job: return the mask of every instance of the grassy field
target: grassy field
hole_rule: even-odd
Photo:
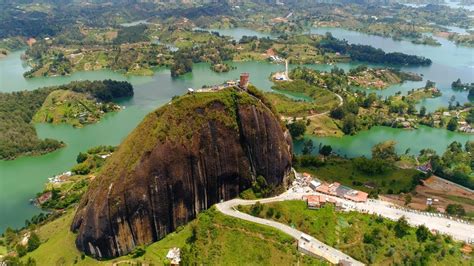
[[[316,116],[309,118],[310,122],[306,129],[306,134],[308,134],[325,137],[342,137],[344,134],[338,126],[335,121],[335,120],[326,115],[319,115],[321,116]]]
[[[272,88],[280,93],[267,93],[266,95],[276,108],[280,114],[287,116],[296,116],[300,117],[320,113],[331,110],[339,104],[339,100],[335,94],[329,90],[312,86],[301,80],[297,80],[290,82],[279,82]]]
[[[430,235],[425,241],[416,239],[416,229],[410,227],[406,230],[407,234],[402,236],[396,234],[396,222],[385,219],[372,215],[363,214],[355,212],[336,212],[331,205],[318,210],[308,210],[304,201],[286,201],[264,205],[258,216],[273,220],[293,226],[346,253],[354,258],[367,264],[384,265],[471,265],[472,261],[468,258],[463,258],[460,252],[461,243],[453,242],[449,237]],[[252,206],[245,206],[240,209],[250,213]],[[273,214],[269,214],[269,208],[273,208]]]
[[[194,229],[193,241],[191,241],[185,250],[186,255],[183,259],[183,265],[295,265],[299,264],[306,265],[326,265],[323,261],[317,260],[307,256],[302,256],[296,249],[296,241],[289,236],[272,228],[233,218],[224,215],[218,212],[214,209],[212,209],[199,216],[196,222],[191,225]]]
[[[374,190],[380,190],[379,193],[384,194],[396,194],[401,192],[399,191],[407,191],[411,190],[413,177],[419,173],[419,172],[413,169],[403,169],[397,168],[389,170],[385,173],[371,176],[356,169],[351,160],[340,158],[331,158],[324,166],[318,167],[298,167],[296,168],[298,172],[307,172],[322,180],[330,182],[334,182],[336,181],[344,185],[367,192]]]
[[[81,254],[75,247],[75,234],[68,230],[75,213],[71,210],[61,217],[38,228],[37,232],[42,242],[39,248],[21,258],[24,262],[30,257],[36,260],[37,265],[110,265],[115,263],[122,265],[133,263],[144,263],[150,265],[165,265],[167,251],[173,247],[182,247],[182,257],[184,265],[195,265],[199,264],[210,265],[295,265],[299,263],[305,265],[326,265],[322,261],[301,255],[297,252],[295,239],[275,229],[229,217],[211,209],[199,215],[197,219],[182,228],[177,232],[170,234],[163,239],[148,246],[144,255],[138,258],[133,258],[126,256],[106,261],[99,261]]]
[[[7,253],[7,249],[4,245],[0,245],[0,256],[8,254]],[[2,239],[1,237],[0,240],[4,241],[3,237]]]

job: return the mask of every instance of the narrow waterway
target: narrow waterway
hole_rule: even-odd
[[[118,145],[143,118],[150,111],[168,102],[172,96],[184,93],[188,87],[198,88],[204,85],[211,85],[237,78],[240,72],[251,72],[251,82],[261,89],[268,91],[272,84],[267,77],[273,72],[282,70],[283,66],[264,62],[234,62],[235,69],[227,73],[215,73],[211,71],[208,64],[194,64],[193,72],[178,78],[172,78],[168,69],[158,69],[154,75],[149,77],[127,76],[108,70],[88,72],[79,72],[67,77],[57,77],[26,79],[21,75],[29,68],[20,60],[21,51],[17,51],[0,60],[0,92],[7,92],[26,90],[32,90],[40,87],[64,84],[74,80],[99,80],[106,79],[127,80],[135,86],[135,96],[119,103],[127,108],[120,112],[108,115],[97,124],[78,129],[65,125],[58,126],[42,124],[36,126],[39,137],[63,140],[67,146],[55,152],[35,157],[22,157],[12,161],[0,161],[0,233],[8,226],[17,227],[24,225],[24,221],[40,211],[28,203],[42,188],[48,177],[70,169],[74,165],[77,154],[91,147],[103,144]],[[459,77],[466,82],[473,82],[474,50],[465,48],[453,49],[449,46],[445,49],[431,51],[432,47],[420,46],[375,36],[368,37],[352,32],[331,30],[336,37],[352,38],[352,42],[362,42],[391,51],[398,50],[414,54],[420,54],[431,58],[435,62],[431,67],[407,68],[409,70],[424,74],[426,78],[436,81],[446,95],[438,99],[425,101],[430,110],[441,105],[446,105],[452,91],[447,85]],[[411,153],[416,153],[423,148],[431,148],[441,152],[454,139],[463,143],[473,137],[468,135],[423,127],[415,131],[409,131],[380,127],[375,127],[357,135],[335,139],[331,138],[314,138],[317,146],[320,142],[330,144],[339,152],[348,156],[368,155],[373,144],[390,139],[397,141],[399,151],[404,152],[409,147]],[[390,94],[399,90],[405,92],[412,88],[423,86],[425,81],[402,84],[377,93]],[[220,32],[231,35],[237,39],[244,35],[251,35],[253,31],[238,29]],[[310,65],[310,67],[322,70],[329,70],[334,66],[324,65]],[[456,93],[456,100],[467,101],[466,92]],[[346,70],[358,64],[338,64]],[[296,151],[300,149],[301,143],[295,142]],[[382,42],[386,42],[386,47],[381,47]]]

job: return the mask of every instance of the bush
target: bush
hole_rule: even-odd
[[[465,210],[463,206],[459,204],[449,204],[446,208],[446,212],[451,215],[457,215],[462,216],[466,214]]]
[[[431,234],[429,230],[426,226],[422,225],[421,225],[417,228],[416,233],[417,239],[419,242],[423,242],[426,241]]]
[[[41,242],[37,234],[33,232],[32,232],[29,239],[28,240],[27,247],[27,251],[30,252],[36,249],[40,246]]]
[[[76,160],[76,161],[78,164],[82,163],[87,160],[88,156],[87,153],[84,153],[80,152],[77,157]]]
[[[251,215],[256,216],[256,217],[259,216],[264,207],[259,201],[257,202],[253,205],[251,207],[250,211]]]
[[[27,250],[26,247],[20,244],[17,244],[16,247],[16,251],[19,257],[22,257],[27,254]]]
[[[145,248],[141,246],[136,247],[129,255],[132,258],[137,258],[143,256],[146,252]]]
[[[386,173],[387,171],[391,169],[391,167],[390,163],[384,160],[380,159],[368,159],[364,157],[353,158],[354,167],[355,165],[356,169],[366,174],[370,175],[374,175]]]
[[[271,207],[267,209],[266,213],[266,217],[268,218],[272,218],[275,212],[275,209]]]
[[[304,134],[306,130],[306,123],[302,120],[300,120],[289,124],[287,124],[287,127],[293,139],[294,138],[298,138],[304,135]]]
[[[395,233],[398,238],[402,238],[407,235],[409,234],[410,225],[409,227],[407,220],[406,221],[405,217],[401,217],[396,223],[394,227]]]

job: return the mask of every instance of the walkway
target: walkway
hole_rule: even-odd
[[[234,208],[239,205],[250,205],[254,204],[258,201],[261,203],[266,203],[289,200],[301,199],[301,196],[296,194],[289,194],[285,193],[279,196],[271,198],[256,200],[251,200],[235,199],[216,204],[217,209],[221,212],[229,216],[273,227],[289,235],[298,240],[299,246],[304,248],[307,253],[309,249],[313,251],[311,253],[318,257],[321,257],[334,264],[338,264],[342,260],[348,262],[352,265],[364,265],[364,264],[352,258],[346,254],[325,244],[322,242],[312,237],[307,240],[302,239],[302,235],[308,236],[302,232],[289,226],[270,220],[268,220],[252,216],[238,211]]]

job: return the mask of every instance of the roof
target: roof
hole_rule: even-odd
[[[343,197],[348,193],[352,191],[353,190],[349,188],[344,186],[338,186],[335,191],[338,197]]]
[[[360,191],[354,190],[344,195],[344,198],[357,202],[363,202],[367,201],[368,195],[368,193]]]
[[[326,202],[326,200],[324,196],[316,195],[309,195],[305,197],[307,198],[306,199],[308,203],[309,204],[317,204]]]
[[[329,187],[327,183],[324,183],[322,184],[316,188],[316,191],[327,194],[329,193]]]

